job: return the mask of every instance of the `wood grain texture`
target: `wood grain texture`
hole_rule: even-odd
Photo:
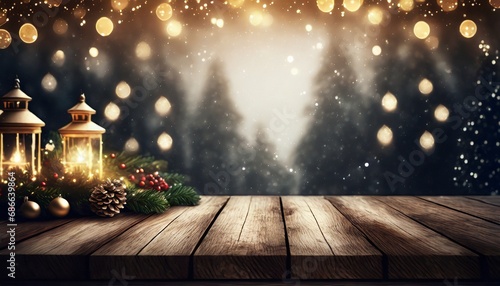
[[[373,197],[349,196],[326,197],[334,206],[363,232],[387,257],[387,270],[389,279],[452,279],[456,276],[460,279],[480,279],[479,258],[476,254],[416,222],[392,208],[388,208],[386,204],[379,201]]]
[[[174,207],[163,214],[153,216],[130,229],[92,254],[90,258],[90,270],[92,279],[109,279],[113,277],[113,270],[125,269],[126,273],[138,279],[188,279],[190,257],[204,233],[217,214],[227,201],[229,197],[211,197],[203,196],[198,206]]]
[[[117,236],[133,225],[148,217],[144,215],[125,214],[121,214],[111,218],[105,218],[95,217],[83,218],[70,222],[59,227],[45,232],[22,242],[16,245],[16,261],[18,265],[16,275],[17,279],[88,279],[88,258],[90,254],[110,240]],[[0,259],[6,259],[9,253],[3,249],[0,253]],[[7,270],[2,269],[2,275]]]
[[[487,265],[484,266],[483,272],[484,274],[486,269],[490,276],[494,278],[500,278],[500,225],[495,224],[439,205],[434,204],[431,202],[411,197],[387,197],[378,199],[400,211],[406,215],[435,230],[466,247],[480,254],[486,258]],[[460,205],[461,201],[458,197],[457,199],[445,199],[443,200],[452,204]],[[482,207],[479,204],[476,208]],[[494,208],[499,207],[490,206]]]
[[[382,256],[351,223],[326,200],[322,197],[304,197],[295,196],[282,198],[284,217],[286,223],[291,259],[291,277],[302,279],[382,279]]]
[[[237,196],[230,198],[226,206],[213,225],[195,253],[193,260],[193,274],[195,279],[281,279],[286,272],[286,247],[284,230],[279,197],[272,196],[266,197],[252,196]]]
[[[484,202],[490,204],[498,206],[500,206],[500,196],[467,196],[467,198]]]
[[[54,228],[58,227],[76,219],[74,218],[67,218],[63,219],[58,219],[39,221],[38,220],[32,221],[18,222],[15,228],[15,232],[16,242],[18,243],[26,239],[34,236]],[[0,234],[0,250],[6,247],[8,243],[9,239],[8,235],[6,231],[2,231]],[[2,226],[6,226],[7,222],[1,224]]]
[[[495,223],[500,224],[500,206],[496,206],[488,204],[483,202],[462,197],[450,196],[423,196],[419,198],[421,198],[453,209],[475,216],[482,218]]]

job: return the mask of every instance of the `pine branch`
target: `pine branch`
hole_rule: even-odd
[[[184,175],[177,173],[162,173],[160,174],[170,186],[173,186],[179,184],[183,184],[186,182],[186,178]]]
[[[183,206],[188,206],[197,205],[200,199],[199,195],[193,187],[178,184],[173,186],[165,193],[165,197],[172,206],[182,205]]]
[[[162,213],[170,207],[169,203],[163,194],[159,192],[151,190],[142,190],[137,188],[133,186],[127,186],[127,203],[124,208],[137,213],[150,214],[158,213]]]

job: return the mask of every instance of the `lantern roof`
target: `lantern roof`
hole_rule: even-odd
[[[1,99],[4,103],[4,110],[0,114],[0,132],[5,133],[41,133],[41,127],[45,126],[45,123],[28,109],[27,102],[32,100],[32,98],[25,94],[20,88],[20,81],[16,77],[14,89],[4,95]],[[22,104],[19,102],[25,102]]]
[[[73,113],[88,114],[94,114],[97,112],[93,108],[88,105],[85,101],[86,98],[84,94],[81,94],[79,99],[79,103],[78,103],[67,111],[71,114]]]

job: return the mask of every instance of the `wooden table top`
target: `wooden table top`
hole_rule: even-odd
[[[232,196],[204,196],[198,206],[174,207],[159,215],[142,215],[126,213],[110,218],[90,217],[21,222],[16,229],[16,279],[87,280],[127,279],[132,280],[164,279],[197,280],[228,279],[283,281],[304,281],[314,279],[328,279],[384,281],[414,279],[448,281],[454,286],[453,279],[489,282],[500,280],[500,197],[493,196],[453,197],[377,196]],[[11,251],[6,248],[10,237],[3,230],[0,234],[0,259],[5,262]],[[1,280],[8,279],[6,267],[1,267]]]

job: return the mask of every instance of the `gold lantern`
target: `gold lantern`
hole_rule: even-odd
[[[42,120],[28,110],[28,102],[33,100],[20,89],[20,81],[16,77],[14,89],[9,92],[2,97],[3,105],[3,111],[0,115],[0,165],[3,177],[4,171],[16,167],[31,171],[31,175],[34,176],[41,170],[41,128],[46,125]]]
[[[63,149],[63,163],[68,171],[73,171],[80,170],[84,172],[88,172],[89,176],[93,176],[96,172],[101,179],[103,170],[102,161],[103,152],[102,145],[102,134],[106,132],[104,128],[91,121],[91,116],[97,112],[85,102],[85,95],[82,94],[78,103],[67,111],[71,115],[72,121],[68,124],[58,130],[62,137]]]

